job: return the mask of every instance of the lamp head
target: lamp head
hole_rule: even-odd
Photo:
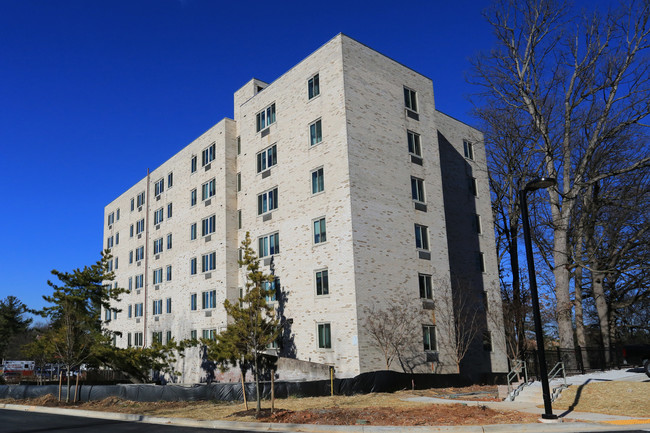
[[[527,183],[524,189],[526,191],[534,191],[539,189],[546,188],[553,186],[557,184],[556,178],[544,177],[540,177],[542,178],[537,178],[532,180]]]

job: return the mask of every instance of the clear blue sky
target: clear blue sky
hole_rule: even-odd
[[[224,117],[232,117],[233,92],[254,76],[269,83],[337,34],[344,33],[433,79],[437,108],[461,120],[472,123],[467,95],[475,91],[464,82],[470,56],[491,46],[492,35],[480,12],[489,2],[468,0],[411,2],[338,0],[312,3],[303,1],[227,2],[203,0],[116,0],[106,1],[68,0],[0,0],[0,299],[12,294],[34,309],[44,305],[41,295],[51,293],[46,283],[52,269],[67,271],[97,261],[102,248],[103,207],[140,179]]]

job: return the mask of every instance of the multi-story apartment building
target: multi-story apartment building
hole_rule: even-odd
[[[465,361],[469,372],[505,372],[506,364],[485,153],[480,132],[436,110],[431,80],[340,33],[271,84],[253,78],[234,94],[234,119],[223,119],[105,207],[105,245],[112,250],[116,283],[130,290],[115,307],[121,312],[106,313],[107,327],[123,332],[116,344],[146,346],[154,340],[212,337],[229,323],[222,304],[225,299],[236,300],[243,291],[245,274],[238,264],[239,247],[247,231],[266,270],[273,260],[278,292],[283,301],[283,334],[280,355],[334,366],[339,377],[385,368],[384,358],[366,325],[368,314],[398,304],[422,310],[422,318],[410,326],[418,336],[421,361],[415,371],[456,372],[451,325],[440,319],[443,310],[451,309],[450,290],[461,291],[484,306],[481,332]],[[186,383],[203,378],[198,354],[185,357],[177,367]]]

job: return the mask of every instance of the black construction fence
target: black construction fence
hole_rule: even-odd
[[[112,396],[127,400],[147,402],[162,401],[197,401],[204,400],[227,401],[243,401],[243,396],[241,383],[217,383],[186,386],[179,385],[129,384],[107,385],[92,385],[81,383],[78,390],[78,401],[101,400]],[[406,389],[422,389],[465,386],[470,384],[468,380],[457,374],[409,374],[390,371],[379,371],[360,374],[353,378],[333,379],[334,395],[348,395],[377,392],[393,392]],[[327,396],[332,394],[331,380],[293,382],[289,381],[278,381],[273,385],[276,398]],[[57,396],[59,391],[58,385],[21,385],[0,385],[0,399],[8,398],[19,399],[37,398],[49,394]],[[488,374],[483,378],[486,383],[505,383],[505,374]],[[271,382],[261,382],[262,398],[269,399],[271,394]],[[245,383],[247,399],[254,399],[256,394],[254,383]],[[62,400],[66,399],[67,388],[64,384],[62,391]],[[73,399],[76,390],[72,385],[70,393]]]

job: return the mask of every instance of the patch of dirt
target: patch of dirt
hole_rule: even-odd
[[[400,394],[404,396],[420,396],[442,398],[457,400],[484,401],[502,401],[498,397],[498,390],[497,386],[485,385],[474,385],[472,386],[458,388],[454,387],[444,388],[435,388],[422,390],[400,391],[395,394]]]
[[[555,410],[570,410],[581,412],[589,412],[636,417],[650,418],[650,405],[649,401],[650,391],[650,381],[640,382],[613,381],[589,383],[585,385],[573,385],[563,391],[560,396],[552,405]]]

